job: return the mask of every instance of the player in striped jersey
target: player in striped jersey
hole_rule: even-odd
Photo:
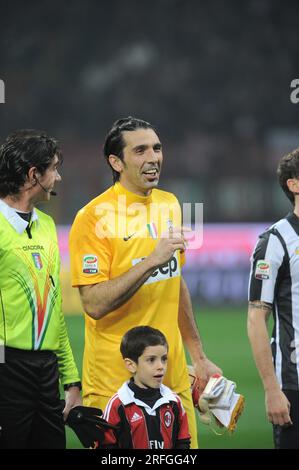
[[[276,223],[261,235],[253,253],[249,289],[248,332],[256,364],[264,385],[267,415],[269,420],[274,426],[274,442],[276,448],[299,448],[299,293],[299,148],[282,158],[278,168],[279,182],[283,190],[293,205],[293,211],[284,218]],[[272,311],[274,318],[274,327],[270,345],[268,340],[267,325],[267,320]]]
[[[105,434],[105,441],[103,447],[133,449],[188,449],[190,445],[190,438],[187,417],[182,404],[180,398],[162,383],[167,367],[168,344],[165,337],[159,330],[146,326],[139,326],[128,331],[123,337],[120,348],[126,367],[132,376],[130,381],[124,383],[108,403],[103,417],[110,423],[118,427],[117,431],[108,430]]]

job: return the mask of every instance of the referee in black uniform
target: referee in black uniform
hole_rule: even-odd
[[[276,223],[260,236],[253,254],[250,277],[249,291],[248,333],[256,364],[264,385],[267,416],[269,420],[273,425],[275,447],[282,449],[299,449],[299,444],[299,148],[282,158],[278,167],[279,184],[293,205],[293,211]],[[274,326],[270,346],[267,329],[267,319],[272,311],[274,319]]]

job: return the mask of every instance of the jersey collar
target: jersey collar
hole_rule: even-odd
[[[127,206],[134,203],[148,204],[148,203],[152,202],[152,193],[148,196],[141,196],[131,192],[122,186],[120,182],[116,182],[114,185],[114,190],[117,196],[125,196],[126,200],[126,204]]]
[[[135,397],[133,391],[129,387],[127,382],[122,385],[122,386],[117,392],[120,400],[125,406],[131,403],[134,403],[145,408],[148,414],[155,414],[155,410],[163,404],[168,403],[171,401],[177,401],[177,400],[173,392],[169,388],[162,384],[161,384],[160,388],[160,392],[162,396],[161,398],[157,400],[155,404],[152,408],[148,405]]]
[[[2,200],[0,198],[0,212],[5,218],[13,227],[16,231],[17,233],[21,234],[25,231],[27,226],[28,226],[28,222],[23,219],[22,218],[17,212],[17,209],[13,208],[8,205]],[[34,208],[32,212],[31,222],[38,220],[38,216]]]

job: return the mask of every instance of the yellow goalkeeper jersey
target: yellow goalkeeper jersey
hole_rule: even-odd
[[[153,188],[150,196],[142,197],[127,191],[120,183],[116,184],[94,199],[78,212],[70,233],[70,246],[72,285],[75,287],[94,284],[110,280],[120,276],[146,257],[153,251],[162,233],[181,225],[181,210],[176,198],[173,194]],[[185,256],[176,251],[173,257],[163,266],[155,270],[151,276],[137,292],[123,305],[99,320],[95,320],[85,314],[85,343],[83,367],[83,396],[94,395],[112,396],[129,376],[123,362],[119,348],[122,336],[130,329],[139,325],[148,325],[163,331],[169,343],[169,353],[168,368],[164,383],[178,394],[189,387],[189,383],[183,346],[178,324],[178,315],[181,268]]]

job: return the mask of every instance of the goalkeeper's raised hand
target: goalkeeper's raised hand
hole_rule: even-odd
[[[205,357],[201,359],[198,359],[196,363],[193,363],[194,370],[197,378],[198,378],[198,382],[199,392],[201,394],[208,382],[211,376],[215,374],[223,375],[223,373],[221,369],[215,364],[206,357]]]

